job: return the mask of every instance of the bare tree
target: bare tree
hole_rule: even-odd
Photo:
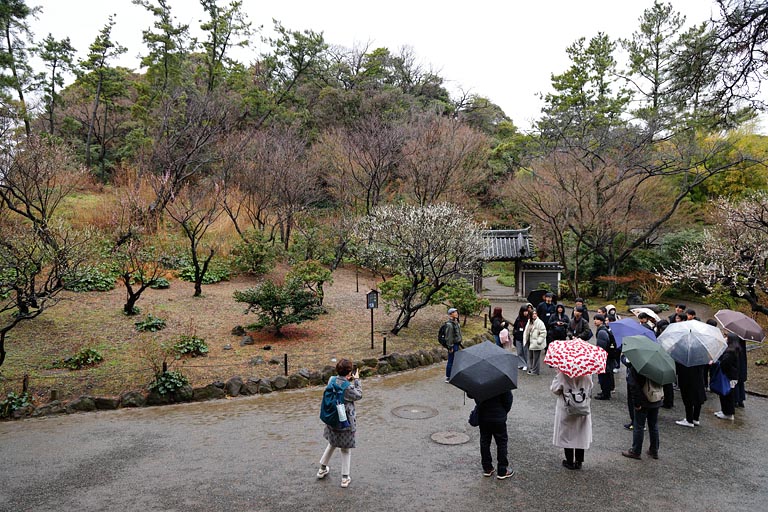
[[[406,188],[421,206],[443,200],[459,203],[475,186],[486,179],[488,172],[485,163],[490,142],[484,135],[457,120],[435,115],[423,115],[409,125],[409,136],[403,150],[403,159],[400,172],[404,179]]]
[[[385,191],[390,184],[402,156],[401,150],[405,142],[405,131],[399,123],[385,119],[382,114],[371,114],[345,127],[332,129],[322,135],[319,144],[330,167],[326,180],[335,198],[343,204],[358,210],[361,206],[368,215],[379,204]]]
[[[215,253],[215,247],[211,244],[207,244],[207,255],[204,251],[203,239],[207,231],[222,213],[218,196],[221,190],[210,182],[202,182],[193,186],[187,185],[170,201],[166,205],[166,210],[171,218],[179,224],[189,243],[190,255],[194,272],[194,297],[202,296],[202,283],[211,261]]]

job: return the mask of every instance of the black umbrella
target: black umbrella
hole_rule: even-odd
[[[544,300],[544,296],[548,293],[548,290],[541,289],[537,289],[530,292],[527,297],[528,302],[532,304],[535,308]]]
[[[486,341],[460,351],[456,353],[449,382],[464,391],[479,403],[509,390],[517,388],[518,357],[511,352],[503,349],[491,342]]]

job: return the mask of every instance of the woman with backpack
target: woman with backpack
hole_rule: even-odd
[[[351,449],[355,448],[356,420],[355,401],[362,399],[362,389],[359,377],[359,372],[349,359],[340,359],[336,366],[337,376],[331,377],[326,389],[333,388],[335,392],[343,389],[344,410],[349,426],[340,428],[333,428],[329,425],[325,424],[324,438],[329,442],[320,460],[320,466],[317,473],[317,479],[323,479],[330,471],[328,464],[336,448],[340,448],[341,454],[342,475],[341,487],[346,488],[350,483]]]
[[[565,458],[561,464],[566,468],[572,470],[580,470],[584,459],[585,450],[589,448],[592,441],[592,434],[591,411],[589,407],[589,398],[593,385],[591,375],[571,377],[559,371],[552,381],[550,389],[557,397],[555,411],[553,442],[555,446],[564,449]],[[586,410],[575,413],[570,413],[567,407],[565,394],[572,399],[583,404]]]
[[[502,347],[502,343],[500,339],[500,332],[502,329],[502,324],[504,320],[502,313],[502,308],[498,307],[494,307],[491,319],[491,332],[494,337],[497,346]]]

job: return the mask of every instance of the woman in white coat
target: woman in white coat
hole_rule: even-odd
[[[550,389],[557,396],[555,411],[553,445],[564,449],[565,459],[561,464],[568,469],[576,470],[581,469],[584,458],[584,451],[590,447],[592,440],[592,434],[591,411],[584,415],[571,414],[567,413],[564,395],[575,396],[576,401],[585,400],[588,404],[592,388],[592,379],[591,375],[573,378],[559,371],[552,381]]]
[[[526,327],[524,338],[528,351],[528,374],[532,374],[539,375],[540,371],[541,355],[546,348],[547,331],[544,322],[538,316],[535,310],[531,312],[531,318]]]

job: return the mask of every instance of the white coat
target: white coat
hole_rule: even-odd
[[[546,349],[546,339],[547,335],[546,326],[540,318],[538,318],[534,321],[529,320],[524,335],[524,340],[528,347],[529,350],[533,351]]]
[[[564,388],[567,392],[570,388],[578,392],[582,387],[587,396],[591,396],[592,382],[591,375],[576,378],[572,378],[559,371],[552,381],[550,389],[556,396],[553,442],[556,447],[574,449],[588,449],[592,441],[592,432],[591,413],[585,416],[569,415],[565,409],[565,403],[562,396]]]

